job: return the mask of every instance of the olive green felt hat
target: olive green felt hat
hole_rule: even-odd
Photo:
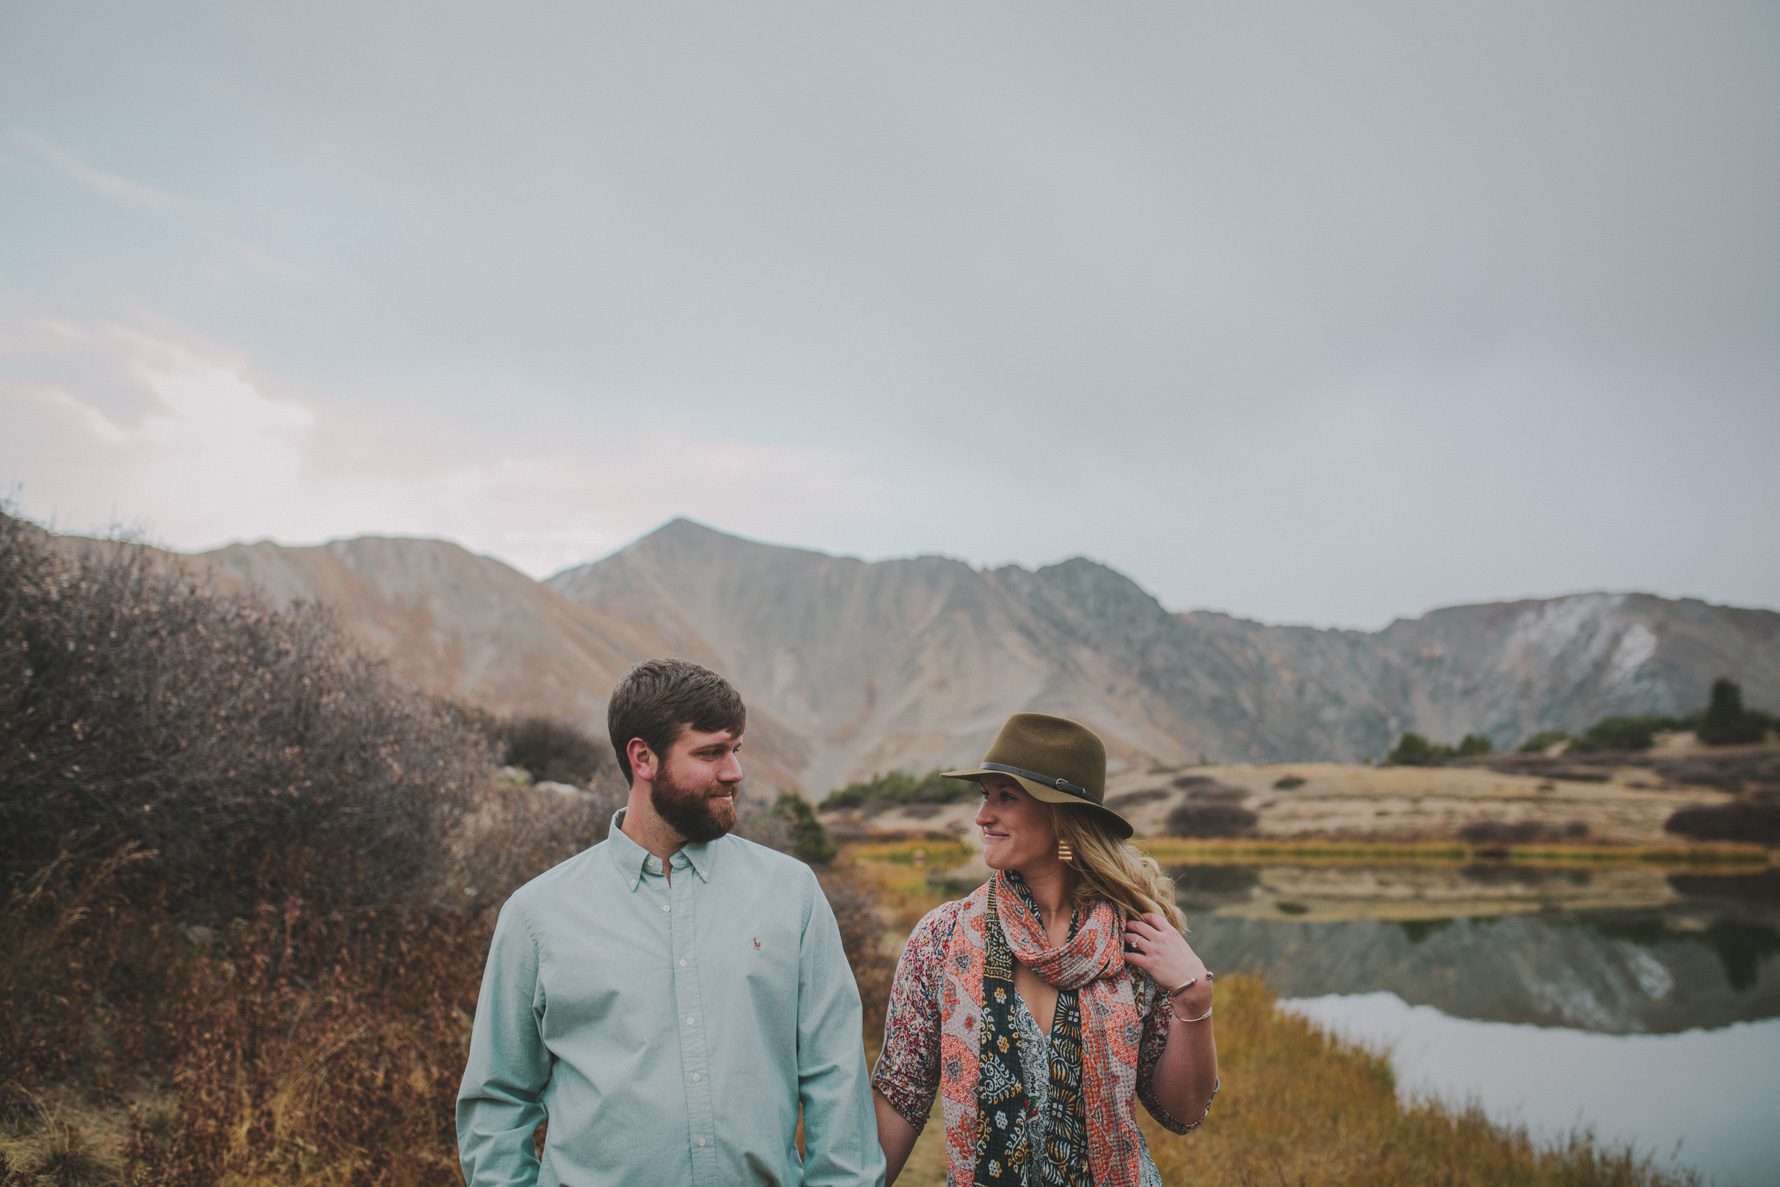
[[[1104,744],[1094,732],[1070,719],[1037,713],[1019,713],[1009,718],[991,745],[983,761],[976,768],[941,772],[946,777],[979,781],[987,775],[1007,775],[1039,801],[1083,807],[1093,812],[1114,835],[1126,839],[1134,833],[1131,824],[1104,804],[1106,761]]]

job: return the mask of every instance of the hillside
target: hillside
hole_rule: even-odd
[[[1723,674],[1741,682],[1748,703],[1780,705],[1780,614],[1640,595],[1601,594],[1443,609],[1374,633],[1267,625],[1209,612],[1173,614],[1122,574],[1082,558],[1031,571],[1014,566],[984,571],[935,556],[873,563],[745,541],[678,519],[609,558],[556,575],[546,583],[580,603],[626,621],[655,621],[690,645],[717,655],[751,697],[762,699],[811,746],[805,786],[821,788],[889,767],[921,768],[975,758],[1007,714],[1029,708],[1075,715],[1106,735],[1115,762],[1355,760],[1381,756],[1405,729],[1455,741],[1465,732],[1484,731],[1503,750],[1541,729],[1577,730],[1610,713],[1680,713],[1703,705],[1711,680]]]
[[[305,549],[258,542],[179,559],[224,581],[261,585],[280,601],[313,600],[332,606],[349,633],[411,683],[501,712],[545,712],[602,731],[605,696],[628,665],[651,654],[681,654],[725,671],[751,703],[750,771],[773,786],[795,784],[814,794],[878,771],[974,760],[1007,714],[1030,709],[1075,716],[1101,731],[1119,768],[1199,762],[1352,761],[1380,757],[1405,729],[1448,741],[1478,730],[1506,750],[1540,729],[1578,730],[1610,713],[1681,713],[1703,705],[1712,678],[1737,679],[1749,705],[1780,706],[1780,614],[1635,594],[1597,594],[1443,609],[1372,632],[1267,625],[1212,612],[1172,613],[1121,573],[1081,558],[1034,570],[1013,566],[984,570],[936,556],[873,562],[747,541],[678,519],[611,556],[537,582],[501,563],[439,540],[358,538]]]

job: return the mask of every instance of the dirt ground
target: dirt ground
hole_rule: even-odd
[[[1612,846],[1683,846],[1687,841],[1663,830],[1665,821],[1680,806],[1724,803],[1731,795],[1715,787],[1678,783],[1658,776],[1647,766],[1605,760],[1524,773],[1499,771],[1480,765],[1433,767],[1379,766],[1336,763],[1230,764],[1120,771],[1109,778],[1108,803],[1132,821],[1139,836],[1172,836],[1167,819],[1176,808],[1188,803],[1227,804],[1253,812],[1258,819],[1246,837],[1266,841],[1304,840],[1395,843],[1457,841],[1461,829],[1484,821],[1538,825],[1543,838]],[[946,805],[915,805],[831,823],[888,832],[941,832],[968,837],[976,804],[969,800]]]

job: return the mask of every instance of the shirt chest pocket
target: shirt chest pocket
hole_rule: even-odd
[[[666,945],[645,934],[628,934],[615,927],[588,928],[575,944],[558,944],[542,973],[543,995],[541,1025],[547,1044],[555,1036],[572,1036],[595,1029],[618,1044],[646,1042],[661,1023],[656,1014],[673,1012],[672,982]]]

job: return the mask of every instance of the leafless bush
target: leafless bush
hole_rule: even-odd
[[[386,906],[424,892],[443,840],[487,758],[460,715],[396,684],[376,665],[348,646],[325,613],[309,605],[278,612],[253,597],[226,597],[199,586],[148,550],[125,546],[72,559],[53,554],[30,525],[0,513],[0,841],[0,884],[17,887],[60,853],[93,862],[130,844],[153,854],[154,881],[192,909],[222,917],[294,896],[319,909]]]
[[[1247,798],[1248,792],[1242,788],[1214,782],[1210,782],[1190,788],[1185,798],[1189,801],[1200,803],[1239,803]]]
[[[1496,820],[1480,820],[1461,826],[1457,832],[1459,839],[1471,845],[1490,846],[1503,846],[1529,843],[1542,838],[1543,830],[1537,821],[1523,821],[1511,822]]]
[[[1681,808],[1674,812],[1665,823],[1665,830],[1691,839],[1748,842],[1769,846],[1780,846],[1780,804],[1771,800],[1750,798],[1717,805],[1694,805]]]
[[[1166,798],[1171,794],[1164,788],[1149,788],[1122,793],[1108,798],[1105,806],[1117,810],[1124,810]]]
[[[625,802],[623,787],[608,780],[582,792],[566,793],[547,787],[521,786],[492,778],[472,797],[471,806],[441,857],[449,873],[448,884],[439,888],[444,902],[476,912],[496,910],[519,885],[608,836],[611,815]]]
[[[1169,835],[1188,838],[1225,838],[1251,835],[1257,827],[1259,818],[1255,812],[1231,803],[1189,801],[1179,805],[1168,813],[1165,827]]]
[[[819,880],[837,920],[844,948],[861,996],[867,1033],[877,1033],[882,1026],[896,959],[885,947],[886,925],[876,899],[869,888],[847,867],[834,867],[819,872]]]
[[[523,768],[536,779],[588,786],[604,775],[621,779],[609,743],[595,738],[573,724],[541,716],[524,716],[507,721],[502,731],[505,764]]]

